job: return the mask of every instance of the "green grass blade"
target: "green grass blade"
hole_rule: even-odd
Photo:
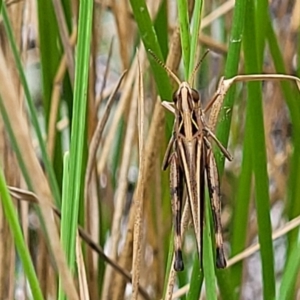
[[[166,58],[168,54],[168,29],[169,31],[168,24],[168,9],[167,0],[163,0],[160,5],[160,7],[157,14],[155,19],[154,24],[155,31],[157,35],[157,39],[159,43],[163,58],[166,59]]]
[[[151,49],[155,53],[158,58],[162,60],[162,55],[156,34],[150,16],[148,9],[144,0],[130,0],[131,6],[133,11],[134,17],[137,23],[142,41],[146,50]],[[168,76],[164,69],[150,56],[150,63],[158,90],[160,96],[162,100],[167,100],[171,99],[172,90]]]
[[[195,61],[198,43],[199,41],[199,34],[201,22],[201,17],[203,1],[201,0],[196,0],[194,9],[192,25],[191,31],[192,33],[191,37],[190,58],[189,64],[188,75],[189,77],[185,77],[187,81],[191,75],[195,67]]]
[[[66,235],[64,243],[66,243],[67,247],[66,252],[68,261],[71,271],[74,271],[75,261],[75,246],[76,232],[81,191],[83,187],[83,180],[82,175],[84,171],[83,165],[84,149],[86,142],[85,130],[86,120],[87,97],[89,62],[90,52],[91,34],[93,10],[93,1],[90,0],[81,2],[80,1],[78,31],[78,40],[76,58],[76,63],[74,93],[74,110],[72,122],[72,126],[70,152],[69,187],[67,197],[69,203],[72,203],[71,219],[69,221],[69,228],[65,230]]]
[[[248,86],[247,118],[250,118],[249,136],[251,144],[253,169],[255,180],[255,189],[258,229],[258,235],[261,248],[261,256],[263,283],[263,291],[264,299],[274,299],[275,295],[275,281],[273,256],[272,232],[270,216],[269,189],[269,184],[267,172],[267,163],[264,130],[261,90],[261,84],[256,82],[250,82]],[[247,18],[245,24],[245,42],[244,46],[245,60],[245,67],[246,73],[259,73],[261,69],[258,59],[259,53],[262,49],[258,49],[255,38],[255,31],[253,31],[255,24],[254,20],[255,12],[253,3],[248,2],[247,11]]]
[[[268,26],[266,21],[264,20],[268,20],[268,8],[269,4],[268,1],[264,0],[259,0],[261,1],[257,1],[256,11],[255,16],[255,20],[254,24],[256,25],[255,27],[256,37],[256,41],[258,52],[258,58],[257,56],[259,66],[262,66],[263,62],[264,51],[263,51],[265,44],[266,35],[267,27]]]
[[[296,281],[299,275],[300,261],[300,249],[299,234],[299,230],[298,233],[298,241],[295,242],[290,254],[285,268],[280,287],[279,294],[277,299],[280,300],[285,300],[294,299],[295,293],[295,287]]]
[[[50,111],[51,101],[51,97],[53,85],[53,81],[58,67],[60,58],[62,54],[61,51],[59,42],[58,26],[56,21],[56,17],[54,12],[53,3],[50,1],[37,0],[37,5],[38,21],[39,39],[39,43],[41,58],[41,65],[43,85],[43,105],[45,116],[45,123],[48,124]]]
[[[5,215],[10,227],[11,231],[13,235],[15,244],[19,255],[23,265],[25,273],[29,282],[33,298],[38,300],[43,298],[42,292],[39,284],[29,252],[23,237],[21,228],[18,221],[18,217],[7,188],[2,168],[0,170],[0,187],[1,201],[4,209]]]
[[[288,193],[287,212],[290,219],[299,215],[300,209],[299,201],[298,200],[300,196],[300,187],[299,183],[300,173],[300,159],[299,155],[300,149],[300,122],[299,124],[300,116],[300,96],[299,92],[292,89],[291,85],[285,82],[281,82],[281,88],[289,110],[293,127],[293,132],[292,137],[294,149],[291,157],[290,168],[290,172],[288,186]],[[278,299],[292,299],[294,296],[295,283],[298,276],[300,263],[299,248],[299,232],[296,229],[289,234],[289,242],[285,268],[284,269],[280,286],[279,291]],[[283,58],[273,29],[269,19],[268,24],[267,39],[274,64],[277,73],[286,73]]]
[[[236,255],[244,249],[246,245],[246,241],[248,226],[248,213],[251,192],[251,188],[252,168],[251,144],[249,138],[245,138],[243,150],[243,157],[239,179],[237,186],[237,191],[234,204],[234,212],[232,224],[231,252],[231,256]],[[241,290],[238,288],[241,284],[243,278],[242,274],[243,268],[243,263],[241,262],[231,267],[231,280],[233,287],[233,291],[235,291],[235,299],[240,299],[240,294]],[[249,126],[246,122],[245,129],[245,137],[249,136],[248,130]],[[249,118],[245,121],[249,123]]]
[[[300,158],[299,154],[300,150],[300,121],[300,92],[296,89],[292,89],[292,87],[289,83],[285,82],[281,82],[280,85],[290,113],[291,119],[293,126],[292,137],[294,149],[292,154],[290,166],[290,173],[288,185],[288,195],[287,212],[290,219],[294,218],[300,214],[300,202],[297,200],[300,199],[300,187],[299,183],[300,173]],[[269,45],[269,47],[275,68],[277,73],[285,74],[286,73],[284,61],[273,29],[269,20],[268,25],[267,38]],[[290,241],[297,241],[297,233],[298,232],[294,231],[289,234]]]
[[[240,57],[240,52],[244,28],[244,24],[246,9],[246,0],[237,0],[235,4],[233,16],[232,27],[230,35],[230,39],[227,59],[224,74],[225,78],[229,78],[237,74]],[[231,116],[233,108],[235,96],[235,85],[229,91],[224,101],[223,107],[226,107],[227,110],[221,109],[219,119],[216,130],[216,134],[218,138],[225,147],[228,143],[231,121]],[[234,296],[234,290],[229,291],[231,285],[226,287],[226,283],[223,279],[223,276],[220,276],[218,271],[217,275],[219,284],[220,292],[223,296],[228,293]],[[217,166],[221,178],[223,172],[225,160],[224,156],[219,153],[216,148],[217,153],[216,158]]]
[[[198,254],[196,254],[195,257],[192,271],[190,283],[190,287],[187,295],[187,299],[195,299],[199,298],[199,297],[203,283],[204,276],[203,272],[200,271],[200,265],[198,257]]]
[[[62,197],[61,218],[61,229],[60,227],[61,233],[61,240],[64,251],[67,251],[68,247],[68,241],[67,239],[69,227],[69,222],[72,218],[72,201],[71,203],[67,200],[71,200],[68,198],[69,180],[69,153],[67,152],[64,157],[63,179],[62,192]],[[66,299],[64,291],[63,291],[61,278],[59,278],[59,285],[58,298],[59,300]]]
[[[237,74],[238,70],[238,66],[240,59],[240,52],[241,46],[244,27],[244,21],[246,17],[245,13],[246,11],[246,0],[237,0],[235,4],[234,12],[233,16],[232,29],[230,36],[230,40],[227,59],[224,74],[225,78],[229,78]],[[216,134],[221,143],[226,147],[228,143],[229,134],[231,122],[231,116],[234,103],[235,89],[234,85],[228,92],[226,97],[224,101],[223,107],[228,108],[225,110],[221,109],[220,113],[219,122],[216,129]],[[223,155],[216,155],[216,159],[218,168],[220,175],[223,173],[225,159]]]
[[[30,115],[37,137],[41,151],[42,157],[49,180],[50,186],[55,200],[57,205],[61,204],[60,203],[60,192],[57,183],[53,168],[50,162],[47,152],[38,120],[36,111],[29,89],[23,68],[21,60],[13,34],[10,22],[7,14],[6,5],[2,5],[2,11],[3,19],[5,27],[12,50],[19,74],[21,82],[23,86],[26,98],[30,113]]]
[[[232,275],[231,277],[232,272],[228,268],[223,270],[222,269],[218,269],[216,270],[216,274],[218,282],[218,285],[220,292],[219,294],[222,295],[222,299],[235,299],[235,294],[236,290],[234,290],[234,286],[232,280],[231,281]]]
[[[211,221],[212,219],[210,205],[210,199],[207,197],[205,197],[205,223],[203,235],[203,268],[205,284],[205,287],[207,298],[212,300],[217,298],[217,291],[215,265],[215,261],[212,240]],[[201,294],[196,298],[198,299]]]
[[[177,1],[178,7],[178,12],[180,31],[181,41],[182,51],[183,61],[185,73],[185,78],[187,81],[189,76],[190,56],[190,40],[189,23],[188,8],[188,4],[186,0],[179,0]]]

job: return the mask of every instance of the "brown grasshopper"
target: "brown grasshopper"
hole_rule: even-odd
[[[216,246],[216,266],[219,268],[226,268],[226,261],[223,248],[222,228],[220,215],[221,211],[219,176],[210,140],[214,140],[222,152],[228,160],[232,160],[232,157],[219,141],[211,130],[205,119],[205,113],[213,104],[218,97],[218,92],[212,97],[204,111],[201,107],[201,102],[199,93],[194,89],[190,87],[195,74],[208,51],[207,51],[195,68],[188,83],[185,81],[181,82],[175,74],[166,66],[151,52],[151,54],[154,58],[180,86],[173,96],[173,103],[165,101],[161,103],[166,109],[174,114],[175,118],[172,136],[169,142],[165,155],[162,168],[165,170],[170,166],[170,186],[175,233],[174,237],[175,253],[174,270],[179,271],[184,269],[181,246],[182,242],[181,231],[181,213],[183,205],[183,187],[185,182],[192,219],[195,232],[200,263],[202,263],[202,250],[205,192],[205,174],[208,187],[214,223]]]

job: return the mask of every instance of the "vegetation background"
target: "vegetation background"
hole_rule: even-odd
[[[203,1],[147,1],[141,0],[119,1],[67,1],[21,1],[0,1],[0,105],[1,111],[0,134],[0,156],[1,162],[0,185],[1,200],[0,215],[0,299],[240,299],[299,299],[300,242],[299,237],[300,191],[300,94],[295,84],[287,82],[270,82],[234,85],[230,90],[221,110],[216,135],[234,156],[233,162],[224,164],[224,157],[215,149],[222,182],[222,220],[228,266],[225,270],[215,270],[210,210],[206,209],[203,269],[199,268],[192,227],[188,225],[184,241],[185,270],[177,275],[172,269],[173,241],[168,172],[161,172],[161,163],[172,130],[173,116],[161,107],[161,100],[171,100],[173,91],[177,88],[163,68],[154,61],[146,50],[150,49],[184,80],[207,48],[211,51],[202,64],[194,86],[201,92],[204,107],[216,88],[220,77],[229,78],[237,74],[274,73],[300,75],[299,52],[300,2],[271,0]]]

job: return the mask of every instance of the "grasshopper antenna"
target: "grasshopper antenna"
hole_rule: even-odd
[[[151,49],[148,49],[148,51],[149,53],[158,64],[167,71],[167,72],[178,84],[180,87],[181,81],[179,79],[172,70],[163,63],[154,53]]]
[[[207,49],[203,55],[200,60],[196,65],[190,77],[188,82],[189,82],[190,85],[192,85],[195,75],[202,63],[205,58],[210,51],[210,49]]]

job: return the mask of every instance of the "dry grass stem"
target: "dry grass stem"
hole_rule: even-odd
[[[210,25],[217,19],[222,16],[226,14],[226,13],[234,8],[235,0],[228,0],[219,6],[208,15],[203,18],[201,22],[201,29],[202,29]]]
[[[76,257],[78,276],[78,282],[80,298],[81,299],[89,300],[90,299],[89,294],[87,279],[84,261],[82,251],[81,245],[81,241],[79,236],[77,232],[76,237]]]
[[[95,107],[97,112],[99,108],[99,107],[101,103],[104,98],[104,94],[103,93],[106,86],[107,78],[108,78],[109,68],[112,56],[113,45],[114,43],[114,39],[112,39],[109,48],[108,56],[107,60],[104,74],[102,84],[100,90],[100,92],[95,101]]]
[[[135,59],[131,66],[131,67],[126,78],[119,103],[114,115],[114,121],[111,125],[106,136],[101,153],[101,156],[97,165],[97,170],[98,174],[101,174],[107,162],[107,158],[112,144],[113,143],[118,126],[120,120],[128,103],[127,102],[130,98],[132,91],[132,84],[135,78],[137,70],[137,60]]]
[[[67,65],[71,83],[72,87],[74,83],[75,70],[74,63],[73,48],[70,42],[69,41],[69,35],[63,7],[61,2],[57,0],[53,0],[53,6],[56,13],[58,23],[61,25],[58,27],[66,58]]]
[[[48,127],[47,142],[47,146],[48,154],[51,159],[53,158],[53,151],[55,146],[55,142],[57,126],[56,127],[57,121],[57,115],[60,101],[62,82],[64,78],[67,65],[67,58],[65,53],[61,59],[61,60],[53,82],[53,88],[51,96],[51,105],[50,110]],[[73,31],[69,41],[72,47],[75,45],[77,37],[77,27]],[[71,82],[73,87],[74,82]]]
[[[111,242],[110,257],[115,260],[117,256],[117,251],[121,234],[121,222],[124,210],[127,190],[128,182],[128,172],[130,164],[131,154],[133,150],[134,140],[136,129],[137,103],[138,87],[137,80],[134,86],[133,93],[129,110],[128,121],[126,130],[123,150],[122,157],[120,164],[120,169],[117,182],[117,187],[114,200],[114,206],[115,208],[112,222],[111,231]],[[105,300],[109,296],[111,288],[118,289],[118,286],[114,283],[112,275],[112,269],[109,265],[105,271],[104,282],[104,286],[102,296]]]
[[[138,289],[140,277],[140,272],[141,262],[142,234],[143,228],[142,226],[143,220],[144,184],[143,172],[144,166],[144,161],[143,157],[144,151],[144,99],[143,76],[143,72],[140,60],[139,59],[139,53],[137,54],[138,60],[138,101],[138,126],[139,148],[139,172],[137,184],[136,212],[136,216],[134,228],[133,253],[132,273],[133,275],[133,288],[132,299],[137,299],[138,295]],[[143,55],[142,61],[146,60],[145,59],[145,55]]]
[[[108,100],[102,117],[101,120],[99,120],[93,136],[89,147],[89,152],[85,178],[85,185],[84,190],[85,196],[84,198],[87,202],[88,198],[88,193],[89,183],[91,178],[93,167],[95,160],[97,151],[102,137],[103,131],[108,119],[116,94],[118,91],[125,75],[127,71],[124,71],[120,78],[119,79],[115,88]]]

